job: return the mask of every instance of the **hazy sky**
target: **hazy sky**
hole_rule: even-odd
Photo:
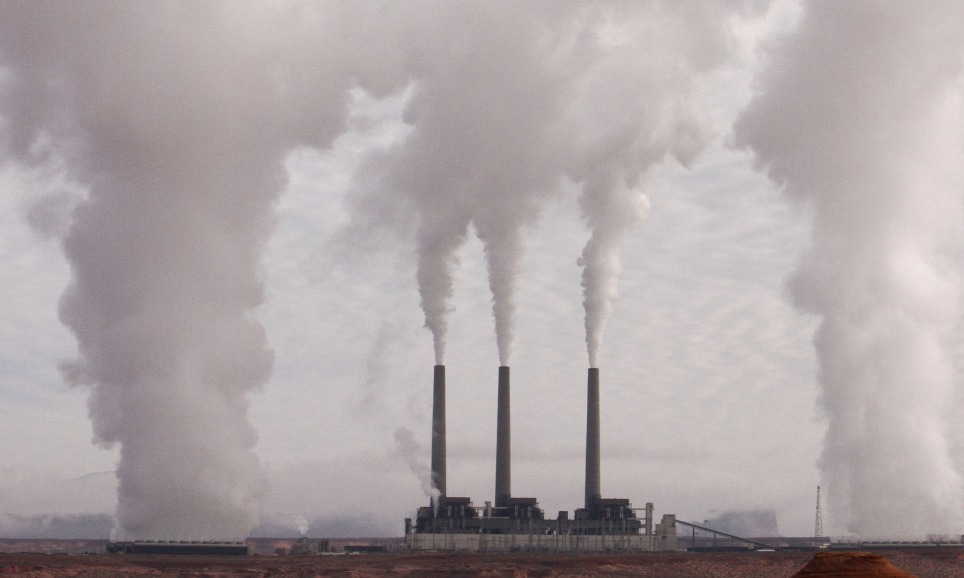
[[[621,262],[617,293],[601,341],[602,493],[697,522],[731,510],[773,509],[783,535],[812,534],[816,485],[824,484],[824,529],[835,536],[867,522],[869,505],[852,504],[855,482],[885,498],[901,492],[874,486],[874,474],[850,481],[839,464],[864,456],[874,440],[825,441],[829,424],[890,416],[870,409],[857,416],[834,410],[832,391],[848,391],[901,408],[904,393],[931,386],[846,388],[834,386],[832,351],[819,358],[812,340],[822,320],[835,319],[834,310],[807,302],[806,280],[831,287],[850,270],[847,262],[822,257],[875,243],[873,223],[843,236],[828,213],[849,226],[848,190],[876,167],[870,158],[849,172],[825,170],[833,185],[800,176],[827,161],[782,145],[772,136],[840,158],[866,138],[885,139],[901,133],[876,117],[945,129],[936,145],[923,128],[913,141],[934,154],[895,172],[894,211],[933,189],[946,218],[923,213],[905,238],[920,239],[933,223],[953,230],[960,207],[960,115],[960,44],[950,44],[947,66],[919,79],[930,116],[901,115],[904,91],[887,100],[890,73],[915,88],[915,56],[892,71],[871,67],[879,52],[844,59],[849,32],[901,55],[916,37],[876,38],[874,23],[897,18],[939,21],[953,6],[936,2],[904,14],[830,14],[830,1],[802,13],[795,1],[684,4],[662,12],[645,3],[622,18],[587,10],[599,43],[586,46],[567,10],[506,4],[416,2],[401,11],[373,1],[353,15],[350,2],[316,8],[289,37],[270,27],[305,7],[292,3],[268,18],[231,12],[238,27],[259,42],[238,42],[229,23],[214,25],[210,42],[180,47],[171,61],[189,63],[173,72],[151,60],[172,87],[128,99],[118,49],[143,21],[116,18],[101,39],[83,37],[84,57],[37,47],[0,25],[0,152],[7,151],[0,175],[0,530],[16,516],[116,512],[120,446],[177,444],[177,432],[187,428],[212,457],[230,445],[223,474],[245,479],[239,500],[278,523],[312,520],[312,535],[325,535],[349,518],[363,534],[400,535],[403,518],[428,501],[421,485],[429,462],[433,333],[426,329],[427,300],[437,298],[447,328],[448,492],[481,502],[493,499],[497,368],[503,358],[512,366],[513,495],[537,497],[549,516],[582,505],[587,351],[581,259],[595,221],[605,230],[630,206],[639,211],[613,241]],[[944,299],[922,318],[945,317],[897,343],[941,342],[946,363],[901,362],[913,382],[943,381],[935,404],[956,408],[961,255],[956,234],[934,235],[909,248],[940,256],[934,285]],[[222,385],[231,432],[203,413],[172,422],[162,401],[131,402],[135,418],[111,405],[135,383],[164,394],[196,379]],[[828,83],[810,99],[841,115],[884,101],[846,137],[808,124],[821,107],[780,110],[799,75]],[[146,290],[123,298],[146,304],[129,339],[105,338],[93,302],[110,314],[119,302],[98,289],[101,275],[126,291],[144,275]],[[164,364],[134,351],[170,348],[185,374],[160,380],[114,364],[118,352]],[[957,473],[963,437],[941,421],[930,448]],[[447,262],[452,286],[430,293],[424,270],[439,271]],[[218,318],[191,289],[196,280],[227,313]],[[187,362],[195,356],[220,358],[216,376]],[[905,149],[873,142],[884,160],[903,159]],[[167,54],[164,34],[151,30],[151,56]],[[103,240],[94,266],[83,264],[92,239]],[[182,89],[197,84],[200,104],[183,103]],[[506,332],[497,346],[492,295]],[[930,406],[913,410],[921,421],[944,415]],[[862,361],[868,369],[892,350],[883,347]],[[912,258],[910,282],[930,274]],[[145,487],[135,471],[127,480],[133,496]],[[248,434],[245,411],[258,441],[231,445]],[[807,59],[823,38],[831,53]],[[183,400],[209,395],[184,385]],[[353,44],[360,28],[373,36],[369,43]],[[141,515],[126,505],[131,532]],[[81,359],[80,378],[63,361]],[[777,122],[805,109],[783,131]],[[171,241],[171,263],[156,254]],[[825,22],[854,22],[834,32]],[[153,453],[148,462],[182,457]],[[136,74],[141,51],[126,66]],[[880,308],[903,310],[897,298]],[[410,433],[421,447],[399,443]],[[137,172],[149,166],[158,183]],[[178,22],[174,3],[163,14]]]

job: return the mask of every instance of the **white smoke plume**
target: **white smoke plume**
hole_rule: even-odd
[[[760,91],[736,125],[737,143],[752,148],[772,179],[784,187],[787,195],[813,208],[812,241],[789,285],[798,308],[821,318],[814,341],[820,365],[821,406],[829,422],[820,465],[829,496],[829,513],[860,535],[909,535],[960,530],[962,521],[962,479],[950,456],[947,430],[955,379],[952,347],[960,317],[962,219],[964,106],[964,5],[958,2],[879,3],[881,2],[805,2],[798,30],[771,51],[769,68],[760,79]]]
[[[307,533],[310,526],[309,522],[304,516],[300,515],[295,515],[292,519],[301,536],[304,537]]]
[[[628,232],[642,220],[650,204],[644,193],[647,175],[669,157],[687,166],[707,144],[711,135],[707,102],[707,76],[726,63],[731,49],[726,24],[735,17],[752,15],[752,6],[735,3],[700,4],[683,2],[668,4],[622,5],[612,10],[603,39],[585,53],[590,65],[578,95],[569,108],[579,121],[582,133],[579,154],[568,176],[582,186],[580,206],[591,235],[578,262],[583,269],[586,340],[590,367],[597,366],[603,331],[618,293],[618,278],[621,270],[620,249]]]
[[[407,138],[373,154],[358,168],[365,206],[402,205],[417,217],[417,276],[426,325],[434,334],[436,363],[443,363],[457,253],[472,228],[485,245],[501,365],[511,357],[515,294],[526,230],[567,180],[582,188],[581,208],[592,235],[583,256],[590,363],[595,365],[605,319],[615,295],[619,245],[646,209],[641,190],[648,172],[669,156],[687,163],[706,143],[705,77],[727,58],[727,22],[755,2],[592,2],[588,3],[424,0],[409,2],[121,2],[5,3],[0,21],[0,110],[4,157],[35,165],[63,161],[70,177],[87,189],[62,240],[74,277],[62,300],[61,317],[77,338],[80,358],[64,367],[68,380],[91,389],[89,408],[98,444],[120,446],[118,519],[125,536],[135,538],[224,539],[241,537],[256,523],[262,481],[247,412],[248,395],[266,382],[273,360],[254,312],[264,298],[257,260],[271,224],[271,206],[286,183],[282,160],[294,147],[326,147],[345,127],[349,89],[358,88],[377,98],[411,92],[405,108]],[[49,235],[65,223],[48,210]]]
[[[430,465],[424,460],[425,452],[422,446],[415,437],[412,431],[404,427],[399,427],[394,431],[395,453],[409,468],[418,478],[425,496],[429,497],[432,503],[437,506],[441,492],[434,486]]]
[[[447,321],[458,262],[456,252],[465,243],[471,225],[484,244],[488,267],[500,362],[507,365],[510,356],[514,318],[515,287],[522,257],[524,227],[534,222],[545,199],[555,193],[559,174],[551,121],[559,114],[559,95],[551,86],[562,73],[551,69],[549,48],[539,44],[567,14],[568,8],[536,3],[485,2],[417,2],[418,17],[401,46],[411,52],[409,72],[417,84],[405,115],[412,128],[410,138],[389,152],[377,154],[361,171],[382,170],[382,179],[369,193],[393,201],[404,201],[419,217],[417,240],[419,290],[426,323],[434,335],[436,363],[444,363]],[[414,5],[398,5],[395,13],[382,13],[392,21],[405,22]]]
[[[394,7],[420,16],[408,24],[410,56],[403,57],[416,87],[405,114],[412,131],[408,139],[389,151],[376,153],[361,169],[365,174],[379,173],[381,179],[364,193],[393,202],[405,202],[418,217],[418,283],[427,326],[435,337],[436,364],[444,362],[447,322],[459,250],[472,226],[485,247],[500,363],[507,366],[511,355],[516,289],[526,232],[567,179],[583,187],[582,210],[593,235],[584,252],[588,342],[593,363],[615,288],[619,267],[618,250],[627,229],[640,220],[647,204],[640,190],[645,173],[669,155],[687,163],[707,142],[706,119],[698,111],[704,95],[705,75],[724,62],[728,50],[726,22],[746,10],[743,2],[705,4],[685,3],[433,2]],[[406,19],[388,9],[381,15],[390,21]]]
[[[247,418],[248,396],[269,378],[273,356],[253,312],[264,299],[257,261],[270,225],[271,205],[286,184],[282,158],[294,146],[326,146],[343,128],[348,87],[366,72],[329,44],[336,34],[357,35],[343,23],[329,28],[335,10],[312,5],[235,2],[55,2],[42,4],[5,2],[0,20],[0,66],[4,66],[0,97],[5,158],[36,165],[63,158],[69,176],[88,189],[88,198],[77,207],[62,243],[74,277],[61,302],[61,318],[77,338],[79,358],[63,365],[68,382],[90,388],[89,409],[97,444],[120,447],[118,517],[124,535],[131,538],[239,539],[257,523],[264,479],[252,448],[258,438]]]

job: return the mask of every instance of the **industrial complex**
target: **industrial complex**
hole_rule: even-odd
[[[432,427],[431,470],[433,485],[438,494],[429,504],[418,508],[416,517],[405,519],[405,543],[407,548],[417,550],[497,551],[501,550],[642,552],[678,549],[675,515],[665,514],[657,524],[654,520],[652,503],[647,503],[644,508],[634,508],[627,498],[602,498],[600,486],[600,439],[599,368],[588,369],[585,498],[583,507],[575,509],[571,518],[568,511],[560,511],[556,518],[547,518],[534,497],[513,497],[511,488],[510,367],[499,366],[496,452],[495,499],[479,507],[468,497],[448,496],[446,477],[445,366],[437,364],[434,368]]]
[[[571,511],[560,511],[553,517],[547,516],[536,498],[513,496],[511,487],[510,367],[498,367],[497,429],[494,499],[478,505],[469,497],[449,495],[446,476],[446,374],[444,364],[434,368],[431,458],[431,479],[434,492],[428,504],[418,507],[415,517],[404,519],[404,539],[389,547],[394,550],[401,548],[414,551],[573,553],[577,552],[633,553],[690,550],[695,551],[732,551],[790,549],[815,549],[832,547],[827,537],[820,537],[820,505],[818,493],[815,537],[802,539],[782,538],[775,544],[733,535],[707,526],[679,520],[672,514],[664,514],[657,520],[652,502],[636,509],[628,498],[604,498],[601,491],[600,380],[598,367],[588,369],[584,503]],[[112,542],[107,545],[107,552],[126,554],[244,555],[251,553],[250,544],[242,542],[146,541]],[[302,538],[290,551],[291,555],[331,553],[327,540],[318,541]],[[387,545],[344,546],[344,551],[387,551]],[[941,545],[961,546],[956,540],[942,540]]]

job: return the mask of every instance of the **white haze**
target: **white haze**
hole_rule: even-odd
[[[362,206],[405,204],[417,217],[418,281],[426,323],[435,339],[436,363],[443,363],[458,251],[472,226],[485,248],[500,365],[509,365],[513,339],[516,291],[525,236],[547,202],[560,195],[567,181],[581,188],[581,207],[592,236],[578,262],[584,267],[587,344],[591,365],[595,365],[603,328],[616,294],[620,246],[628,228],[641,221],[647,202],[642,190],[644,173],[670,156],[686,164],[704,147],[709,136],[705,76],[726,62],[729,44],[724,24],[747,9],[742,1],[711,4],[502,2],[427,2],[400,44],[417,85],[405,112],[412,134],[393,148],[373,154],[360,170],[366,174]],[[385,226],[367,212],[355,217],[356,224]],[[397,219],[398,211],[384,211],[385,218]],[[411,13],[410,4],[395,9]]]
[[[425,496],[429,498],[433,504],[437,504],[437,498],[442,494],[434,485],[430,468],[425,457],[427,452],[417,440],[414,434],[409,428],[400,427],[395,430],[394,436],[395,444],[395,454],[418,478]]]
[[[866,535],[918,535],[939,531],[959,532],[964,518],[961,472],[951,457],[948,430],[955,399],[956,368],[953,359],[960,320],[963,160],[962,149],[962,62],[964,58],[964,5],[958,2],[805,2],[799,29],[772,49],[770,66],[760,79],[760,93],[737,124],[738,143],[753,148],[762,164],[789,196],[813,209],[812,242],[791,281],[790,290],[797,307],[822,319],[814,339],[820,365],[821,407],[829,422],[820,464],[832,511],[851,531]]]
[[[665,172],[693,166],[715,137],[713,108],[738,109],[749,86],[727,87],[714,75],[743,66],[739,33],[763,25],[764,1],[700,2],[417,1],[398,3],[371,2],[0,2],[0,152],[5,166],[46,174],[48,186],[25,213],[40,237],[59,239],[73,275],[60,303],[61,320],[77,339],[77,358],[62,365],[66,381],[89,392],[88,408],[97,445],[119,448],[117,518],[127,538],[236,539],[257,525],[267,490],[249,417],[249,397],[268,381],[274,359],[259,317],[265,302],[261,260],[293,151],[324,151],[363,119],[352,117],[351,102],[369,99],[402,114],[386,139],[357,149],[338,249],[359,262],[374,249],[406,247],[415,255],[412,277],[438,363],[444,363],[460,257],[477,236],[484,254],[500,365],[510,363],[521,286],[536,267],[524,267],[527,237],[552,204],[576,207],[586,228],[574,226],[565,259],[581,266],[588,365],[598,366],[603,334],[618,295],[622,251],[658,197],[649,195]],[[790,284],[793,302],[822,322],[815,339],[828,432],[821,464],[830,513],[850,529],[867,535],[959,530],[963,490],[948,431],[957,373],[951,343],[960,320],[962,12],[957,3],[805,3],[799,28],[783,40],[766,39],[768,68],[734,134],[790,196],[813,211],[812,242]],[[748,379],[776,406],[793,395],[768,382],[777,372],[766,358],[750,369],[730,367],[724,346],[698,339],[709,327],[794,344],[774,327],[720,327],[687,304],[646,301],[647,280],[636,282],[639,316],[624,322],[621,335],[648,341],[608,345],[633,385],[607,392],[650,413],[645,436],[619,435],[624,453],[657,471],[650,486],[728,485],[723,464],[707,477],[698,438],[669,439],[696,419],[723,438],[734,429],[706,408],[729,401],[743,418],[754,414],[730,396],[732,382]],[[302,496],[299,508],[348,501],[385,510],[404,482],[374,491],[354,482],[353,474],[382,480],[400,455],[431,494],[425,450],[412,431],[392,424],[395,439],[348,457],[334,453],[369,432],[330,431],[330,440],[310,440],[317,452],[332,451],[312,467],[279,467],[276,492]],[[325,322],[340,321],[337,340],[309,344],[312,379],[336,382],[339,398],[396,397],[381,383],[412,368],[384,370],[397,321],[380,319],[384,340],[371,347],[362,392],[346,396],[335,353],[355,348],[357,311],[377,311],[371,285],[353,297],[351,312],[326,309]],[[539,315],[571,317],[578,294],[546,294]],[[739,322],[763,319],[778,306],[747,296]],[[472,461],[473,446],[450,427],[450,460]],[[321,222],[343,206],[325,196],[304,219]],[[735,284],[692,288],[706,302],[721,302]],[[661,344],[650,325],[701,334]],[[555,397],[532,409],[571,424]],[[693,359],[707,386],[687,384],[681,359]],[[543,436],[567,435],[536,419],[515,423]],[[750,198],[730,192],[711,202],[678,201],[697,208]],[[722,234],[772,239],[736,222]],[[365,408],[379,419],[404,412],[378,403]],[[549,457],[561,449],[515,435]],[[316,402],[288,397],[292,414]],[[666,246],[638,249],[658,263]],[[566,364],[570,349],[541,352]],[[462,421],[487,421],[474,406]],[[684,418],[665,410],[683,398]],[[784,348],[774,366],[799,358]],[[774,263],[759,247],[739,247]],[[661,307],[686,317],[668,321]],[[771,412],[810,413],[809,406]],[[559,462],[545,468],[567,478]],[[688,386],[711,400],[692,399]],[[472,469],[462,479],[489,476]]]
[[[308,521],[305,517],[300,515],[295,515],[292,519],[302,537],[306,536],[310,525]]]
[[[248,396],[269,378],[273,357],[254,311],[264,300],[258,260],[271,224],[271,207],[285,183],[283,156],[295,145],[324,146],[342,131],[347,90],[358,67],[347,66],[343,55],[324,49],[330,11],[299,5],[282,8],[257,3],[70,2],[41,5],[5,2],[0,28],[2,64],[9,68],[2,101],[8,156],[31,165],[63,158],[69,175],[88,189],[89,198],[76,209],[62,244],[74,276],[61,301],[60,317],[77,338],[79,358],[62,366],[67,381],[90,389],[89,410],[97,444],[120,447],[117,515],[126,537],[209,539],[243,537],[257,522],[265,483],[253,447],[258,437],[247,418]]]

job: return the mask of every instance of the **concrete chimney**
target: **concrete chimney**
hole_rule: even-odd
[[[587,420],[586,447],[585,507],[587,509],[591,509],[601,497],[600,482],[600,420],[599,397],[599,368],[588,368]]]
[[[510,372],[508,366],[500,366],[498,376],[497,441],[495,493],[495,507],[508,507],[511,494],[511,453],[510,430]]]
[[[446,428],[445,405],[445,365],[434,365],[433,400],[431,464],[432,484],[440,493],[440,497],[446,496]]]

